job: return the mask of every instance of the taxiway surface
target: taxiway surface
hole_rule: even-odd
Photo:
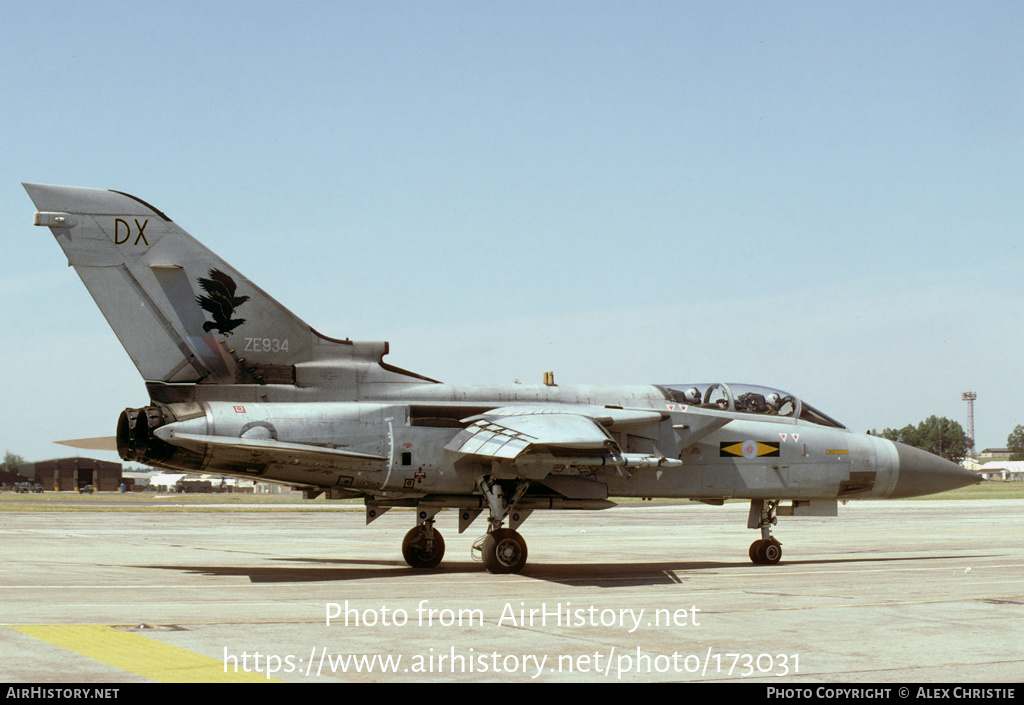
[[[839,518],[781,518],[774,534],[784,543],[782,564],[755,567],[746,556],[755,532],[745,529],[747,506],[632,504],[600,512],[537,512],[519,529],[529,543],[529,562],[522,575],[490,575],[469,554],[484,525],[482,519],[459,536],[454,512],[443,512],[436,523],[447,543],[446,559],[437,570],[414,571],[401,560],[401,538],[414,522],[412,513],[394,510],[367,527],[362,511],[102,512],[5,512],[0,515],[0,673],[4,682],[103,683],[151,681],[203,681],[241,676],[297,682],[378,681],[604,681],[921,682],[967,683],[1019,681],[1024,665],[1024,507],[1019,500],[863,502],[840,507]]]

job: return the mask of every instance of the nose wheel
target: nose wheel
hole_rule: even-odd
[[[753,542],[749,549],[749,556],[752,562],[759,565],[772,565],[776,564],[780,561],[782,553],[781,543],[773,538],[768,539],[760,539]]]

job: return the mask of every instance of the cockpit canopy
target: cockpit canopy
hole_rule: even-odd
[[[795,397],[783,391],[764,387],[744,384],[705,383],[700,384],[656,385],[665,395],[668,400],[682,405],[727,411],[795,418],[824,426],[845,429],[845,426]]]

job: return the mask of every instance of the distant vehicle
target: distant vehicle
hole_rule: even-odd
[[[45,490],[42,485],[38,483],[28,482],[20,482],[14,484],[14,491],[18,493],[41,493]]]
[[[213,492],[213,485],[209,480],[187,479],[181,479],[175,485],[175,491],[179,493],[209,493]]]
[[[95,486],[91,485],[83,485],[78,488],[78,493],[93,493],[95,490]]]

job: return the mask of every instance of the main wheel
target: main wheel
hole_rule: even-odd
[[[527,556],[527,549],[526,542],[518,532],[510,529],[498,529],[486,535],[481,552],[484,565],[489,572],[497,574],[519,573],[526,564]]]
[[[445,546],[441,533],[435,528],[432,532],[432,536],[429,540],[426,535],[426,527],[419,525],[412,528],[404,537],[402,548],[403,557],[409,565],[415,568],[434,568],[440,563],[444,556]]]
[[[780,562],[782,553],[781,544],[774,539],[770,539],[764,542],[764,546],[758,553],[762,563],[768,565],[774,565]]]

